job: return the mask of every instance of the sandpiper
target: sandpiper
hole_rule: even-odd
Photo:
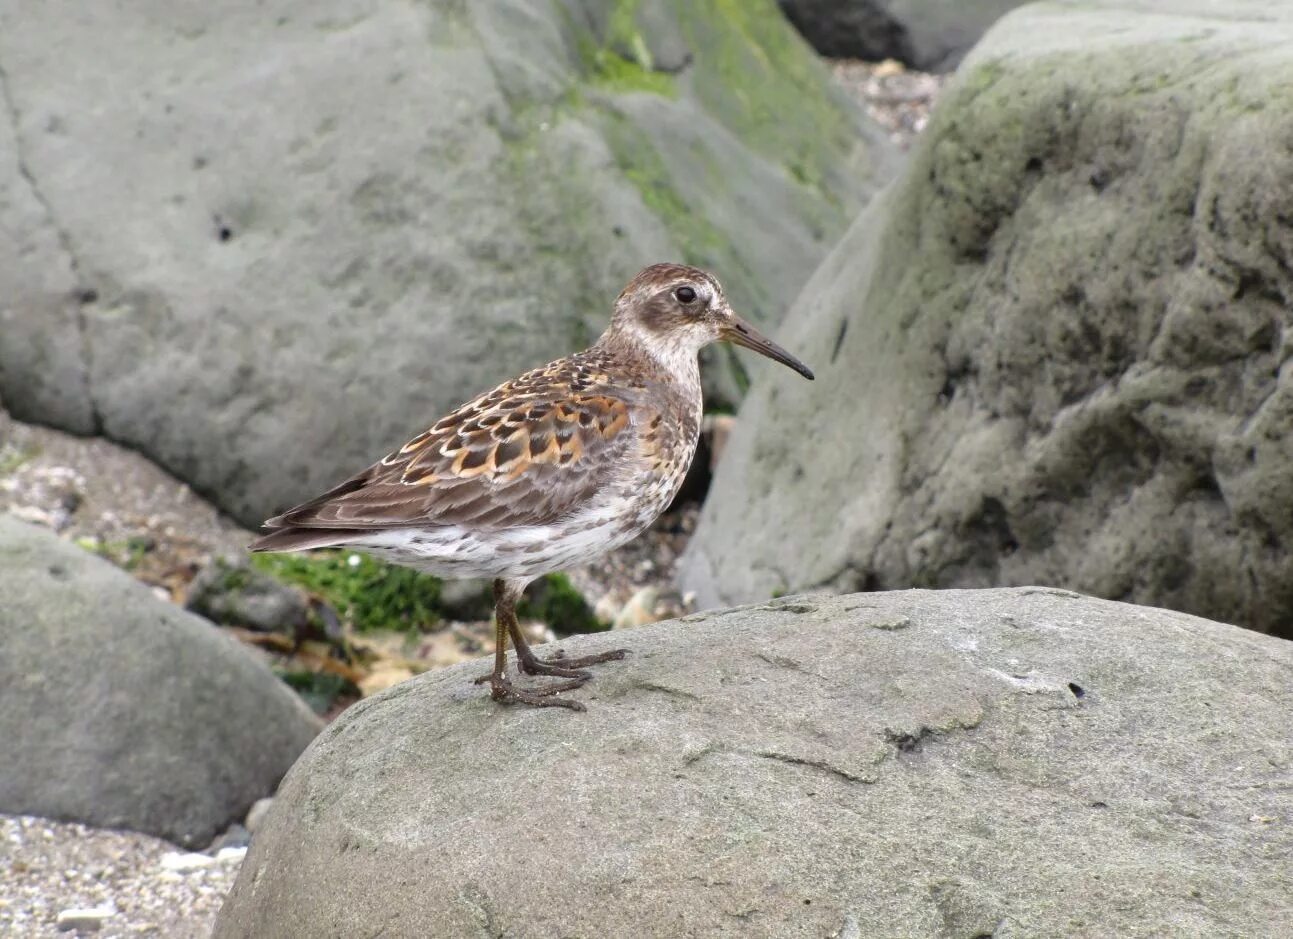
[[[586,563],[638,536],[671,503],[695,453],[702,413],[698,352],[712,341],[728,341],[755,350],[812,379],[810,368],[734,314],[717,279],[703,270],[679,264],[656,264],[641,271],[617,298],[609,327],[592,347],[519,376],[470,401],[371,466],[318,497],[265,522],[269,532],[251,544],[252,551],[285,551],[345,546],[445,578],[492,577],[496,611],[496,650],[492,672],[477,681],[489,683],[494,701],[584,709],[579,702],[559,696],[588,680],[587,666],[625,656],[625,650],[547,660],[536,657],[519,628],[514,609],[526,586],[541,575]],[[506,647],[510,634],[521,673],[564,679],[534,687],[518,687],[507,675]]]

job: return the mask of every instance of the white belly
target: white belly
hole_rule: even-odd
[[[405,529],[373,532],[354,539],[347,545],[386,560],[444,578],[533,578],[588,563],[634,539],[651,524],[672,497],[671,491],[665,500],[629,500],[619,497],[609,498],[557,525],[521,526],[500,531],[482,531],[449,526],[423,530]]]
[[[692,439],[688,455],[666,474],[644,474],[626,470],[617,483],[604,487],[599,497],[571,516],[554,524],[522,526],[492,531],[453,526],[377,531],[356,538],[346,544],[372,555],[440,577],[449,578],[506,578],[529,579],[588,563],[636,538],[666,509],[680,487],[696,444]]]

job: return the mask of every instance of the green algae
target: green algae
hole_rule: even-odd
[[[252,556],[252,566],[282,582],[297,586],[328,605],[358,631],[376,630],[421,631],[439,622],[440,579],[413,570],[383,562],[363,554],[344,550],[327,550],[303,554],[257,554]]]

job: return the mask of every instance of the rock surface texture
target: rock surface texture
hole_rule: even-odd
[[[586,345],[606,324],[615,295],[638,268],[662,259],[685,259],[720,272],[739,308],[772,327],[888,168],[885,145],[769,0],[479,0],[233,0],[213,5],[52,3],[0,5],[0,270],[0,390],[15,418],[106,436],[141,450],[248,524],[339,481],[492,383]],[[724,353],[710,372],[710,392],[735,402],[745,384],[741,365]]]
[[[1003,19],[965,63],[921,137],[905,175],[863,214],[800,296],[783,339],[819,371],[815,384],[767,380],[748,398],[683,565],[683,584],[705,606],[765,598],[776,591],[1050,583],[1105,597],[1169,607],[1288,636],[1293,617],[1293,70],[1293,10],[1279,4],[1175,5],[1171,15],[1127,3],[1030,6]]]
[[[825,56],[875,61],[892,58],[924,71],[947,71],[952,69],[996,20],[1027,0],[777,0],[787,17],[813,46]]]
[[[624,643],[633,654],[580,691],[586,714],[496,707],[470,681],[484,662],[418,677],[348,710],[321,735],[286,779],[217,923],[217,938],[323,936],[685,937],[1278,935],[1286,922],[1293,839],[1287,822],[1293,644],[1172,612],[1094,600],[1043,588],[793,598],[566,644],[585,651]]]
[[[299,699],[264,666],[212,625],[161,600],[114,566],[36,527],[0,517],[0,812],[37,815],[150,833],[187,846],[202,846],[268,794],[318,731],[320,724]]]

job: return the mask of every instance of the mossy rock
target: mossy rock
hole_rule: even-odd
[[[892,175],[891,149],[769,0],[375,0],[358,11],[340,0],[302,6],[282,0],[232,0],[189,10],[160,4],[146,23],[120,5],[92,4],[74,20],[41,3],[3,22],[11,48],[47,48],[55,36],[63,57],[10,56],[5,87],[16,114],[82,114],[59,129],[60,147],[32,147],[21,174],[11,160],[0,184],[21,195],[0,206],[0,224],[22,234],[0,271],[6,318],[0,346],[0,394],[16,418],[107,437],[141,451],[250,526],[337,483],[483,389],[592,342],[606,326],[614,298],[633,274],[651,262],[682,259],[715,269],[741,313],[771,331],[854,214]],[[707,356],[706,387],[712,402],[734,408],[763,366],[744,353]],[[161,116],[138,110],[139,100],[165,100]],[[114,36],[119,56],[97,55],[104,35]],[[40,181],[42,200],[33,199],[24,174]],[[278,63],[274,70],[247,69],[247,61]],[[175,36],[184,35],[185,56],[174,58]]]
[[[285,583],[297,585],[332,608],[356,630],[425,630],[441,621],[438,605],[442,585],[439,579],[401,566],[385,563],[358,552],[343,550],[327,550],[301,554],[257,554],[252,556],[252,567]]]
[[[1089,0],[1080,4],[1033,3],[1002,18],[959,68],[900,178],[862,214],[799,300],[786,343],[817,367],[817,382],[757,387],[745,403],[681,568],[684,588],[696,592],[700,606],[760,599],[772,588],[800,591],[1050,584],[1293,635],[1293,418],[1289,363],[1293,344],[1293,10],[1286,5],[1238,0],[1232,3]]]
[[[528,587],[525,597],[518,606],[518,616],[542,621],[559,634],[595,632],[609,629],[611,625],[598,619],[589,603],[567,576],[561,573],[553,573],[539,579]]]

